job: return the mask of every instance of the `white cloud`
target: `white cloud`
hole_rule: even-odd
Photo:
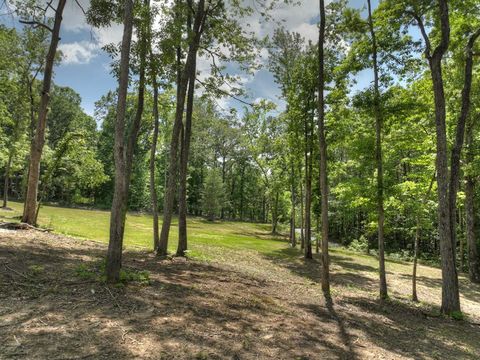
[[[68,43],[59,45],[59,50],[63,53],[62,62],[65,64],[88,64],[96,55],[99,49],[97,45],[93,43],[85,41],[79,41],[81,42]]]

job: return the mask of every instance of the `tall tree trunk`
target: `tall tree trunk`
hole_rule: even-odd
[[[159,122],[158,99],[158,85],[156,77],[156,72],[154,69],[152,72],[153,100],[153,107],[154,127],[151,148],[149,168],[150,174],[150,190],[152,210],[153,220],[153,246],[154,250],[158,248],[159,244],[158,203],[158,198],[156,190],[155,169],[156,171],[155,162],[158,141],[159,129]],[[153,55],[150,48],[151,58],[153,58]],[[151,66],[154,67],[153,63]]]
[[[177,256],[185,256],[185,252],[187,248],[187,183],[188,161],[190,145],[193,111],[194,95],[196,76],[196,53],[194,63],[194,64],[189,75],[189,79],[187,101],[187,106],[183,141],[181,145],[180,174],[179,199],[179,240],[177,250]]]
[[[311,216],[312,182],[312,152],[313,148],[312,139],[312,129],[310,129],[310,120],[307,118],[305,121],[305,189],[305,259],[313,259],[312,249],[311,228]]]
[[[382,126],[383,120],[380,99],[380,92],[379,75],[377,49],[376,35],[375,33],[372,15],[371,0],[367,0],[368,8],[368,20],[372,45],[372,55],[374,75],[374,105],[376,136],[376,155],[377,177],[377,205],[378,227],[378,240],[379,262],[380,292],[380,299],[384,300],[388,297],[385,265],[384,242],[384,211],[383,166],[382,141]]]
[[[195,17],[193,29],[193,37],[190,44],[185,66],[179,77],[177,87],[177,101],[175,118],[170,146],[170,151],[167,184],[165,191],[163,220],[159,246],[156,253],[161,256],[167,255],[168,240],[172,220],[179,160],[178,156],[180,133],[183,126],[183,117],[189,79],[195,64],[201,36],[205,19],[205,0],[199,0]]]
[[[322,264],[322,276],[321,281],[322,285],[322,289],[325,295],[330,296],[329,265],[329,250],[328,246],[329,238],[329,222],[328,213],[329,209],[328,196],[329,188],[328,190],[327,147],[325,129],[325,103],[324,99],[325,77],[324,53],[325,35],[326,20],[324,0],[319,0],[320,15],[319,42],[318,46],[319,50],[319,65],[318,88],[318,100],[317,104],[318,118],[318,138],[319,136],[320,170],[319,178],[321,197],[321,224],[322,228],[321,232]]]
[[[112,204],[110,223],[110,237],[107,258],[106,271],[107,281],[110,283],[115,283],[119,281],[122,258],[122,251],[126,212],[127,211],[128,193],[133,153],[141,117],[143,110],[143,98],[145,70],[145,45],[142,45],[143,49],[141,70],[137,111],[131,131],[128,137],[128,143],[125,144],[126,113],[129,76],[130,52],[133,27],[133,0],[126,0],[125,4],[124,21],[124,27],[121,51],[119,79],[118,99],[117,104],[117,114],[115,126],[115,142],[114,149],[115,171],[114,194]]]
[[[450,38],[450,30],[448,8],[448,4],[447,0],[437,0],[440,20],[441,38],[439,44],[431,54],[431,45],[423,23],[418,17],[417,20],[426,43],[426,56],[428,60],[432,78],[435,108],[436,136],[436,156],[437,180],[438,214],[439,237],[442,271],[442,302],[441,311],[446,314],[450,314],[456,311],[460,311],[460,304],[457,272],[455,262],[455,249],[453,245],[452,238],[449,192],[449,176],[447,146],[446,123],[446,109],[444,89],[442,73],[442,58],[448,49]]]
[[[300,197],[301,203],[300,220],[301,226],[300,230],[301,242],[301,250],[304,250],[305,246],[305,218],[304,213],[305,215],[304,208],[304,193],[303,189],[304,185],[302,180],[300,183]],[[301,180],[301,175],[300,178]]]
[[[35,225],[35,218],[37,201],[38,187],[40,172],[40,165],[45,139],[45,135],[51,84],[52,80],[54,62],[57,51],[58,44],[60,40],[60,31],[66,0],[59,0],[55,15],[54,25],[52,32],[50,47],[46,57],[40,105],[35,133],[30,151],[30,158],[28,174],[27,188],[22,221],[31,225]]]
[[[475,230],[475,209],[474,205],[475,187],[475,176],[469,173],[467,173],[465,177],[465,206],[466,228],[466,234],[468,257],[469,279],[473,282],[480,283],[480,260]],[[467,145],[466,159],[467,167],[473,163],[475,154],[474,149],[474,140],[473,135],[474,125],[474,121],[470,120],[466,130],[466,147]]]
[[[279,193],[280,192],[276,191],[275,196],[275,198],[272,203],[272,234],[275,235],[277,234],[278,216],[278,209],[279,197]]]
[[[462,96],[461,109],[457,123],[455,140],[451,155],[451,164],[449,188],[449,210],[450,216],[451,238],[455,262],[456,236],[456,220],[457,208],[456,204],[459,181],[460,173],[460,159],[464,141],[466,122],[470,111],[471,99],[472,74],[473,68],[473,48],[476,41],[480,34],[480,28],[475,33],[471,35],[468,41],[465,52],[466,54],[464,76],[464,85],[462,91]]]
[[[291,160],[291,209],[290,232],[290,240],[292,248],[295,248],[297,244],[296,241],[296,200],[295,177],[295,172],[294,167],[293,160]]]
[[[11,167],[12,162],[14,154],[14,147],[11,147],[9,153],[7,163],[5,169],[4,189],[3,200],[3,208],[7,208],[8,206],[8,201],[9,183]]]
[[[240,221],[244,221],[244,178],[245,168],[245,164],[242,164],[241,176],[240,185]]]
[[[460,259],[459,270],[461,272],[463,272],[464,266],[464,243],[463,236],[461,236],[459,239],[459,255]],[[462,213],[461,209],[458,209],[458,214],[459,230],[461,234],[463,233],[463,228],[462,230],[463,224]]]

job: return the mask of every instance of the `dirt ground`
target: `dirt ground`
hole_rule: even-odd
[[[124,262],[126,268],[149,271],[150,285],[131,283],[122,287],[109,287],[98,281],[81,276],[83,270],[98,268],[107,248],[102,244],[33,231],[16,231],[0,230],[0,359],[480,359],[480,326],[464,321],[457,321],[436,316],[436,308],[426,305],[417,306],[395,293],[387,304],[381,305],[376,299],[376,280],[367,265],[359,264],[351,257],[336,254],[332,258],[332,273],[333,303],[326,303],[321,293],[317,261],[305,263],[299,258],[293,262],[287,258],[263,256],[255,252],[233,253],[217,248],[219,261],[208,263],[178,259],[161,261],[145,251],[126,251]],[[469,312],[480,310],[477,290],[462,295],[469,298]],[[399,275],[389,274],[393,284],[403,281]],[[420,278],[424,293],[429,281]]]

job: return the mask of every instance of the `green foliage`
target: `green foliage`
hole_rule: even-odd
[[[78,265],[75,269],[76,276],[82,279],[102,282],[106,281],[105,269],[106,265],[106,261],[102,261],[93,265],[89,264],[82,264]],[[150,285],[150,277],[148,271],[139,271],[134,269],[128,268],[122,268],[120,275],[120,283],[125,285],[126,284],[134,282],[143,285]]]
[[[203,193],[203,209],[207,218],[211,221],[215,220],[220,214],[223,204],[224,206],[225,193],[220,172],[216,169],[210,169],[205,179],[205,183]]]
[[[460,311],[455,311],[450,314],[450,316],[451,318],[458,321],[462,321],[466,319],[466,317],[464,313]]]
[[[360,252],[365,253],[369,250],[369,246],[367,238],[363,235],[358,239],[355,239],[349,244],[348,249],[352,251]]]

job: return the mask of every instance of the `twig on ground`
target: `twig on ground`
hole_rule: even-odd
[[[23,277],[24,278],[28,280],[32,280],[29,277],[24,274],[19,272],[14,269],[10,268],[8,265],[4,264],[4,267],[8,270],[15,273],[16,274]]]
[[[122,311],[123,311],[122,307],[120,305],[117,300],[108,287],[105,287],[105,288],[108,292],[114,301],[117,307]]]

